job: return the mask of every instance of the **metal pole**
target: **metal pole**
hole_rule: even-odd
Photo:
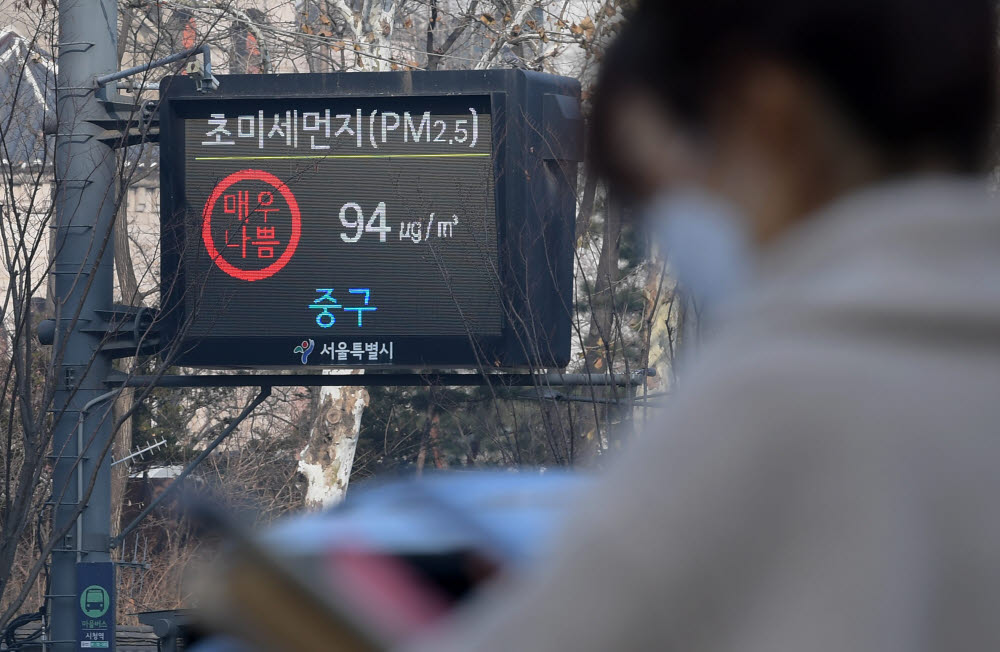
[[[78,550],[84,562],[109,561],[110,509],[110,457],[100,455],[112,434],[112,424],[104,409],[86,413],[82,408],[107,391],[105,381],[111,369],[111,359],[98,353],[100,335],[82,332],[87,323],[100,323],[96,311],[112,308],[113,223],[115,204],[115,158],[113,150],[97,140],[103,129],[90,121],[110,118],[95,92],[97,75],[114,71],[117,66],[117,3],[113,0],[64,0],[59,3],[59,43],[57,88],[56,211],[53,273],[57,328],[53,358],[58,362],[53,447],[56,456],[53,475],[56,502],[53,515],[55,530],[69,524],[93,473],[98,474],[93,492],[80,516],[80,527],[71,529],[53,552],[51,567],[49,650],[75,650],[79,608],[76,596],[76,565]],[[78,418],[87,436],[95,435],[89,448],[82,452],[76,436]]]

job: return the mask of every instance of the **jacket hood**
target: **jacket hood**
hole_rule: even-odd
[[[761,255],[753,288],[728,308],[723,330],[748,328],[755,323],[769,329],[794,328],[796,324],[823,325],[831,328],[866,329],[936,338],[973,337],[1000,345],[1000,200],[989,192],[985,178],[923,177],[872,187],[840,199],[812,216]]]

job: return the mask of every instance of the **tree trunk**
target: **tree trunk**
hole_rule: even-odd
[[[621,204],[609,198],[606,212],[602,245],[595,279],[588,298],[591,315],[589,331],[584,343],[586,371],[592,374],[603,374],[611,372],[615,319],[614,288],[619,276],[618,266],[623,215]],[[595,402],[593,411],[595,423],[593,427],[582,434],[582,440],[577,448],[574,463],[593,466],[604,448],[604,434],[609,426],[607,407]],[[591,388],[591,396],[598,399],[614,397],[615,389]]]
[[[584,178],[585,178],[583,194],[581,200],[575,230],[576,241],[578,246],[589,229],[595,206],[598,177],[594,170],[592,165],[586,164]]]
[[[436,470],[447,469],[447,463],[439,449],[440,433],[439,429],[440,417],[433,388],[430,388],[430,393],[424,428],[416,461],[416,475],[421,476],[426,463],[427,448],[430,447]]]
[[[128,185],[123,180],[119,185],[119,205],[113,231],[115,248],[114,265],[116,271],[121,299],[126,304],[135,306],[138,302],[138,283],[131,255],[128,227],[127,209],[128,203]],[[126,492],[130,464],[124,463],[113,466],[111,474],[111,535],[116,536],[120,527],[121,513]],[[133,435],[133,420],[130,418],[125,420],[116,434],[112,449],[112,460],[119,460],[128,455],[132,445]],[[120,391],[113,408],[112,415],[116,423],[119,416],[130,412],[133,406],[135,391],[132,387]],[[118,363],[126,368],[133,363],[131,358],[125,358]]]
[[[313,415],[307,444],[299,454],[298,470],[305,476],[307,484],[305,501],[308,508],[325,508],[338,504],[346,495],[362,421],[363,412],[369,401],[369,396],[365,388],[328,386],[320,388],[315,392]],[[324,374],[336,375],[344,372],[336,370],[324,370]]]
[[[681,335],[684,313],[681,296],[677,291],[676,282],[667,275],[662,257],[658,255],[654,255],[649,259],[644,291],[646,301],[644,310],[645,350],[646,367],[654,369],[657,374],[649,379],[648,389],[658,391],[670,391],[674,382],[674,366]]]

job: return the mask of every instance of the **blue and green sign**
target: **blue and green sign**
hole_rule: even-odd
[[[94,649],[115,650],[115,570],[112,562],[77,563],[77,595],[79,604],[77,638],[79,649]]]

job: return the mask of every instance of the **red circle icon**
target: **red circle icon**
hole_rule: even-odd
[[[204,206],[202,232],[203,242],[212,260],[222,271],[235,278],[251,282],[267,278],[275,274],[286,266],[294,254],[300,239],[301,231],[301,215],[296,199],[286,184],[272,174],[261,170],[248,169],[233,173],[224,178],[215,188]],[[289,208],[291,224],[291,232],[287,246],[281,255],[271,264],[261,269],[243,269],[226,260],[217,249],[212,233],[212,224],[211,219],[217,202],[224,192],[236,183],[247,180],[262,182],[272,186],[283,197]]]

